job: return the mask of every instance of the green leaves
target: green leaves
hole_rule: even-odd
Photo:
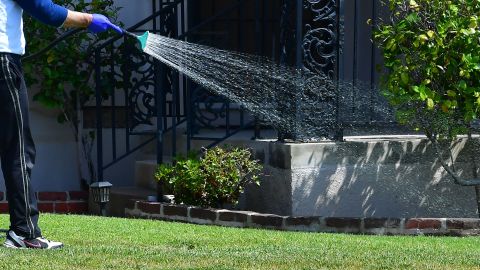
[[[412,9],[416,9],[420,8],[420,7],[416,1],[414,0],[410,0],[409,3],[409,7]]]
[[[434,99],[428,98],[427,99],[427,108],[431,110],[434,109],[435,104],[433,100]]]
[[[473,16],[471,17],[470,18],[470,22],[468,26],[473,29],[477,28],[478,26],[478,18],[477,16]]]
[[[405,85],[408,85],[409,83],[409,74],[407,73],[401,73],[400,78],[401,78],[401,82]]]
[[[457,15],[459,12],[459,7],[451,2],[446,3],[448,4],[448,10],[452,11],[451,15],[452,14],[453,15]]]
[[[455,91],[449,90],[448,89],[447,94],[449,97],[456,97],[456,95],[457,95]]]
[[[429,39],[430,37],[430,39],[434,37],[435,36],[435,32],[431,30],[427,31],[427,35]]]
[[[411,13],[404,19],[408,22],[411,23],[416,23],[420,21],[420,19],[419,15],[415,12]]]
[[[456,132],[464,130],[471,120],[477,117],[480,106],[479,91],[480,93],[480,34],[479,27],[480,1],[463,0],[459,1],[427,0],[389,0],[392,16],[392,22],[380,24],[374,35],[378,45],[383,51],[386,70],[383,82],[385,96],[398,111],[397,115],[400,121],[410,125],[414,128],[428,128],[437,135],[448,137],[454,136]]]
[[[156,179],[161,182],[170,184],[175,197],[176,202],[191,205],[210,207],[218,207],[224,204],[230,204],[235,205],[238,201],[240,194],[248,184],[255,184],[259,185],[259,174],[263,168],[257,161],[252,159],[252,155],[249,149],[235,148],[224,148],[217,147],[210,149],[205,149],[202,159],[191,155],[186,159],[181,157],[177,158],[173,165],[167,165],[163,164],[159,166],[155,175]]]
[[[30,62],[24,62],[26,83],[30,86],[35,85],[39,91],[34,95],[34,100],[46,107],[62,111],[57,119],[62,123],[76,119],[77,107],[77,99],[82,107],[93,96],[92,73],[93,68],[88,64],[89,60],[86,56],[86,51],[98,41],[97,36],[82,32],[60,43],[54,48]],[[41,50],[66,31],[66,29],[49,27],[26,15],[24,28],[27,39],[27,55],[35,53]],[[66,0],[60,0],[55,2],[73,10],[104,14],[115,22],[119,8],[114,7],[112,0],[104,1]],[[104,62],[103,66],[108,66],[109,62]],[[99,39],[110,37],[106,35]]]

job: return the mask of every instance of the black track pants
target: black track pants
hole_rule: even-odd
[[[30,175],[35,159],[35,147],[31,134],[29,124],[27,91],[24,79],[19,55],[0,53],[0,158],[2,171],[5,179],[6,193],[9,204],[10,221],[11,225],[10,229],[14,230],[18,234],[29,238],[33,238],[41,236],[41,232],[38,226],[38,212],[36,196],[32,189],[30,182]]]

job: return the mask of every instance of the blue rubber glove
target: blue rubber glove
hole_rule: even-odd
[[[92,32],[93,33],[97,33],[104,32],[110,29],[111,29],[121,34],[123,33],[123,30],[119,27],[112,23],[111,23],[109,19],[103,15],[99,14],[93,14],[93,19],[90,25],[88,26],[88,30]]]

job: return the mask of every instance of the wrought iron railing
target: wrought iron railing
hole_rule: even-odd
[[[372,44],[364,42],[365,36],[370,41],[373,27],[366,24],[367,18],[375,22],[379,13],[379,0],[363,1],[361,6],[359,0],[346,1],[340,0],[235,0],[223,1],[221,7],[214,6],[217,1],[167,0],[152,0],[152,14],[127,30],[139,33],[148,31],[166,36],[228,49],[267,56],[280,63],[327,74],[337,82],[350,81],[353,88],[347,99],[336,89],[332,89],[332,98],[325,100],[324,108],[332,118],[327,121],[330,130],[324,137],[341,140],[343,129],[348,126],[361,125],[375,125],[392,123],[391,116],[386,117],[377,112],[384,110],[385,104],[380,104],[376,87],[378,78],[375,67],[380,61],[378,52]],[[124,37],[116,37],[96,48],[95,53],[96,78],[97,158],[98,179],[103,179],[103,171],[151,142],[156,142],[157,163],[163,163],[165,134],[170,133],[172,148],[169,155],[176,156],[176,140],[179,135],[186,135],[186,151],[190,150],[192,141],[199,140],[209,141],[210,147],[247,128],[252,128],[252,138],[260,137],[259,119],[254,118],[242,108],[221,97],[213,95],[173,69],[146,55],[136,48],[134,42]],[[217,136],[206,136],[203,131],[209,127],[223,132]],[[357,91],[360,80],[370,86],[363,92]],[[110,141],[111,154],[104,153],[104,141]],[[279,134],[279,139],[295,139],[295,134]],[[110,114],[108,131],[103,120],[105,112]],[[133,145],[132,138],[140,135],[147,138]],[[104,62],[112,63],[107,69],[101,67]]]
[[[231,118],[232,104],[221,97],[213,96],[181,74],[156,60],[142,53],[128,37],[115,37],[95,49],[96,118],[97,140],[97,169],[98,179],[103,179],[103,172],[123,159],[152,142],[156,142],[157,163],[162,163],[164,154],[164,137],[167,132],[171,132],[172,156],[176,155],[176,140],[181,130],[186,132],[186,151],[190,151],[192,140],[203,140],[215,145],[250,125],[245,112],[242,108],[238,108],[238,119]],[[184,0],[170,1],[157,1],[152,1],[153,11],[151,15],[128,29],[129,32],[140,33],[148,31],[173,38],[193,40],[199,34],[199,30],[213,24],[217,21],[242,8],[242,0],[235,1],[230,5],[221,9],[207,19],[188,25],[189,15],[186,8],[191,1]],[[213,127],[221,127],[224,133],[217,136],[203,136],[200,130]],[[105,114],[109,114],[108,125],[104,122]],[[111,63],[106,69],[102,67],[105,62]],[[138,136],[146,138],[139,142]],[[108,147],[111,153],[104,153]],[[197,37],[195,41],[203,41]],[[123,123],[118,122],[123,118]],[[107,142],[110,146],[106,147]]]

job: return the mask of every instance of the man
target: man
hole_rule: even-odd
[[[124,31],[113,24],[103,15],[82,13],[68,10],[55,4],[50,0],[0,0],[0,158],[2,170],[5,180],[7,198],[9,202],[10,226],[4,246],[10,248],[27,248],[50,249],[63,247],[63,243],[50,241],[42,237],[38,222],[39,213],[35,194],[30,183],[30,175],[35,159],[35,148],[30,131],[29,125],[27,93],[21,66],[20,58],[25,52],[25,42],[23,31],[22,11],[26,12],[42,22],[55,27],[66,27],[87,28],[94,33],[102,32],[112,29],[120,33]]]

